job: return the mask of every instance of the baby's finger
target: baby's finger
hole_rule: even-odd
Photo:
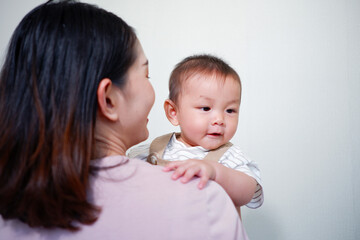
[[[192,167],[187,168],[181,180],[182,183],[186,183],[191,179],[198,173],[199,169],[198,167],[194,166]]]
[[[173,174],[172,175],[172,179],[176,180],[180,177],[183,176],[187,168],[183,165],[181,165],[179,166],[175,169]]]
[[[206,185],[209,179],[210,178],[206,175],[202,176],[201,176],[198,186],[199,189],[203,189]]]
[[[163,167],[163,171],[167,172],[170,171],[174,170],[180,165],[184,162],[182,161],[174,161],[172,162],[167,164]]]

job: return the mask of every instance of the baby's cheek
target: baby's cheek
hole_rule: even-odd
[[[191,126],[191,130],[193,133],[194,134],[200,134],[204,132],[206,132],[208,124],[204,121],[195,117],[193,118],[192,119],[192,120],[190,124]]]
[[[231,124],[233,125],[229,126],[228,131],[227,138],[230,138],[227,140],[229,140],[235,135],[237,128],[237,124]]]
[[[186,131],[188,136],[194,139],[199,137],[204,131],[204,126],[206,129],[206,124],[205,126],[202,122],[195,118],[192,119],[194,120],[187,122],[186,126],[185,124],[182,124],[182,131]],[[206,133],[206,130],[205,131]]]

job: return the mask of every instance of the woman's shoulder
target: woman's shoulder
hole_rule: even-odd
[[[96,165],[99,170],[92,181],[96,189],[95,194],[99,188],[100,189],[99,193],[100,197],[104,197],[105,190],[111,191],[114,199],[119,192],[119,198],[124,199],[125,197],[122,191],[125,188],[128,194],[136,192],[139,192],[138,195],[151,195],[156,194],[158,199],[160,196],[170,198],[177,202],[176,198],[182,202],[194,199],[198,200],[202,199],[207,200],[208,195],[219,191],[221,195],[224,191],[219,185],[214,182],[209,182],[208,186],[203,190],[199,190],[197,186],[199,179],[195,178],[190,181],[186,184],[172,180],[171,176],[172,172],[166,172],[162,171],[163,166],[152,165],[136,158],[130,158],[123,156],[111,156],[96,161]]]
[[[223,189],[215,182],[209,181],[207,186],[200,191],[197,187],[199,179],[195,178],[186,184],[171,179],[171,173],[163,172],[161,167],[152,165],[137,159],[131,159],[121,156],[113,156],[95,161],[99,172],[93,176],[90,183],[89,199],[102,209],[98,219],[94,224],[81,226],[82,230],[73,234],[63,230],[49,230],[33,229],[16,220],[0,222],[0,231],[3,235],[28,240],[34,240],[46,238],[77,239],[97,239],[101,238],[112,239],[149,239],[246,239],[246,235],[236,211],[230,199]]]
[[[115,182],[106,183],[112,186],[104,196],[106,205],[100,203],[103,207],[104,220],[108,213],[109,218],[118,214],[122,217],[126,216],[124,220],[131,218],[136,219],[144,232],[152,232],[154,226],[148,224],[156,220],[156,226],[162,226],[162,229],[172,229],[168,234],[180,239],[188,239],[191,232],[193,240],[202,237],[212,239],[212,236],[221,236],[215,239],[227,239],[234,234],[239,234],[242,229],[241,223],[233,204],[225,191],[216,183],[210,180],[204,189],[200,190],[198,188],[199,179],[195,178],[185,184],[171,179],[171,172],[162,172],[162,167],[152,165],[137,159],[128,159],[128,162],[114,171],[131,173],[117,183]],[[113,208],[121,208],[121,212],[116,213]],[[121,206],[132,206],[130,207],[119,207]],[[111,196],[111,201],[107,198]],[[173,226],[178,226],[174,230]],[[127,227],[131,228],[131,224]]]

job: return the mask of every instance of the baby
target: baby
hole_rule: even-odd
[[[232,145],[229,141],[234,135],[237,129],[241,96],[241,82],[237,73],[221,59],[210,55],[197,55],[186,58],[177,65],[170,76],[169,89],[169,97],[164,104],[165,113],[169,121],[175,126],[180,126],[181,132],[164,135],[155,139],[145,153],[135,156],[148,160],[151,164],[165,165],[164,171],[174,171],[171,177],[175,180],[180,178],[184,184],[195,176],[200,177],[199,188],[203,188],[209,179],[214,180],[224,188],[234,202],[235,206],[239,207],[245,205],[251,208],[260,207],[263,202],[263,195],[259,170],[256,163],[247,159],[238,146]]]

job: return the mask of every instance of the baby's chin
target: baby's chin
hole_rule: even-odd
[[[210,150],[214,150],[225,144],[224,139],[200,139],[202,140],[196,139],[197,140],[193,139],[187,141],[183,141],[185,140],[181,138],[177,139],[181,142],[183,142],[186,146],[191,147],[199,146],[205,149]]]
[[[226,143],[222,143],[222,142],[220,143],[206,143],[200,144],[200,146],[208,150],[214,150],[218,148],[224,144]]]

